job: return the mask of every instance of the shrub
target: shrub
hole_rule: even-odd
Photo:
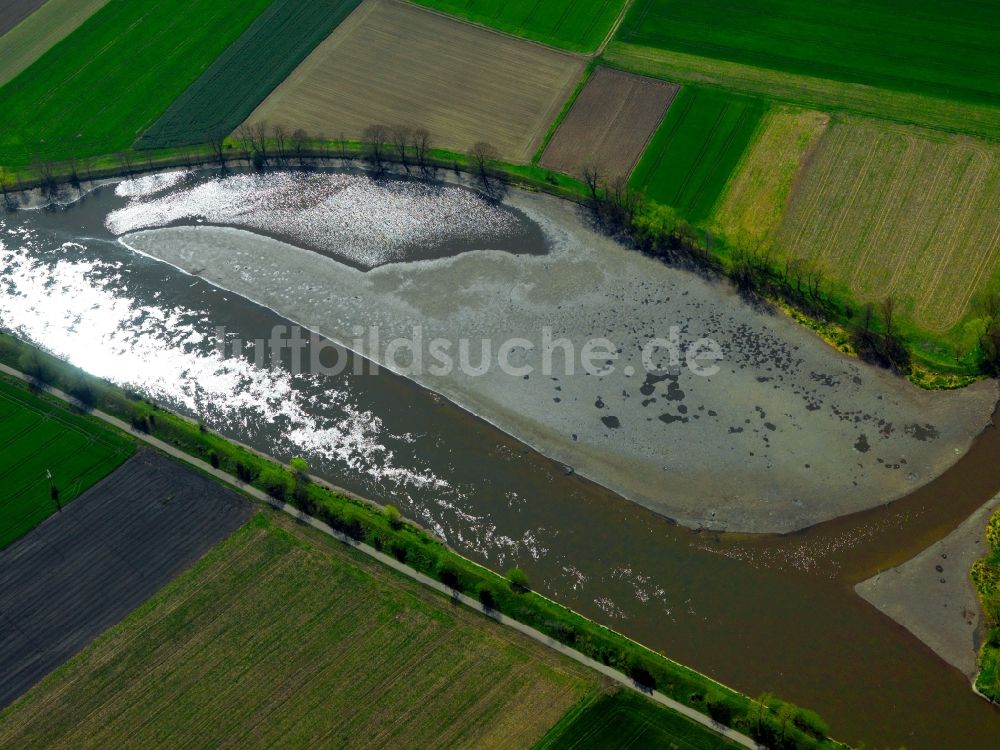
[[[655,690],[657,685],[657,681],[651,670],[643,658],[637,655],[633,655],[628,659],[627,672],[628,676],[641,688],[648,690]]]
[[[529,590],[529,582],[526,574],[519,567],[513,567],[506,572],[506,577],[512,590],[518,593],[523,593]]]
[[[214,450],[209,452],[209,462],[213,468],[218,469],[220,465],[220,459],[217,453]]]
[[[458,570],[451,563],[445,562],[438,569],[438,579],[445,585],[452,589],[458,590],[462,590],[460,575]]]
[[[478,591],[478,598],[483,607],[488,610],[496,610],[496,601],[493,593],[487,584],[483,584]]]
[[[397,529],[401,527],[402,523],[402,517],[401,513],[397,507],[391,504],[386,504],[383,509],[383,515],[393,529]]]
[[[829,726],[818,714],[811,710],[803,708],[796,708],[792,721],[800,729],[818,739],[824,739],[829,733]]]
[[[706,699],[706,705],[708,712],[712,719],[722,724],[731,725],[734,717],[738,712],[737,708],[731,700],[724,694],[720,691],[711,691]]]

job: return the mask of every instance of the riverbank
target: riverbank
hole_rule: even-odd
[[[550,252],[540,256],[476,250],[433,260],[399,260],[364,272],[317,253],[238,229],[195,225],[200,210],[189,189],[179,187],[177,203],[192,205],[189,226],[173,226],[124,234],[125,245],[265,306],[425,386],[598,483],[688,527],[753,532],[788,532],[894,500],[939,475],[961,455],[986,423],[998,396],[995,382],[983,381],[956,392],[925,392],[886,372],[838,354],[787,317],[750,307],[724,283],[715,283],[631,252],[589,227],[578,207],[537,193],[509,190],[504,203],[534,220],[548,237]],[[480,340],[498,345],[514,336],[531,342],[514,357],[526,376],[513,377],[497,368],[471,376],[457,369],[441,376],[412,369],[358,338],[357,332],[377,327],[381,342],[412,337],[416,323],[424,340],[472,338],[472,362],[479,362]],[[642,359],[644,345],[674,332],[684,351],[702,338],[717,341],[725,354],[719,373],[703,378],[683,366],[671,372],[647,372]],[[613,344],[615,371],[598,376],[562,370],[545,373],[542,334],[547,328],[551,340],[566,338],[579,352],[588,341],[603,337]],[[136,200],[128,209],[137,226],[147,226],[172,199],[169,192],[148,201]],[[233,216],[234,227],[251,219]]]

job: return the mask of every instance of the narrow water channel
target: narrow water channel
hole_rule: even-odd
[[[97,195],[66,210],[21,212],[0,217],[0,326],[102,377],[139,390],[159,402],[200,419],[221,432],[282,458],[304,455],[319,474],[355,492],[396,505],[447,539],[457,550],[496,569],[520,565],[540,591],[672,657],[753,695],[769,691],[821,712],[841,740],[878,747],[995,749],[1000,737],[1000,711],[973,695],[966,679],[904,630],[852,593],[853,583],[907,558],[947,532],[1000,490],[1000,430],[987,429],[964,458],[937,480],[889,506],[828,522],[789,536],[740,537],[688,531],[576,475],[431,392],[388,372],[354,374],[353,362],[341,376],[320,380],[290,373],[287,357],[274,370],[255,366],[251,343],[290,323],[271,311],[120,246],[101,223],[114,199]],[[218,328],[245,345],[243,358],[223,360],[215,347]]]

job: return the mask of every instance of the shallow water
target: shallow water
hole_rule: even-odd
[[[99,194],[64,212],[25,212],[4,217],[0,235],[0,325],[85,368],[198,418],[225,434],[284,458],[301,454],[330,481],[383,502],[394,502],[466,554],[499,570],[518,563],[541,591],[674,657],[752,694],[769,690],[820,711],[843,740],[920,748],[993,748],[1000,733],[1000,713],[973,695],[964,679],[907,633],[854,595],[849,586],[876,568],[897,563],[949,529],[999,489],[1000,437],[987,433],[958,465],[925,489],[889,507],[831,522],[788,537],[739,538],[687,531],[575,475],[434,394],[388,372],[315,379],[289,374],[287,360],[274,370],[253,366],[253,349],[244,360],[222,359],[213,344],[217,325],[245,342],[267,337],[275,325],[288,324],[275,313],[118,245],[102,226],[104,215],[122,200]]]

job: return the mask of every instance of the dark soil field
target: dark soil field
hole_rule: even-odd
[[[0,5],[0,35],[5,34],[46,2],[46,0],[4,0]]]
[[[675,84],[601,67],[589,80],[558,129],[540,161],[543,166],[565,173],[580,176],[586,166],[594,166],[606,177],[628,176],[663,118],[678,90]]]
[[[250,517],[252,504],[179,464],[149,452],[141,452],[74,502],[0,553],[0,706],[7,705],[147,599]]]

